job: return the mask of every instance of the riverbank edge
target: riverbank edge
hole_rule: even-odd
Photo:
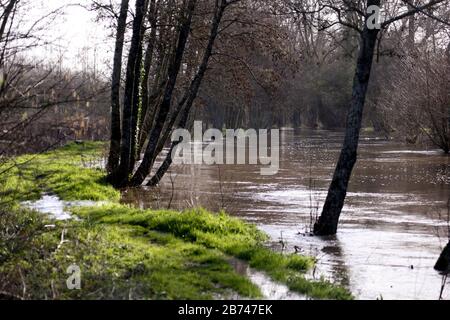
[[[119,204],[121,193],[106,183],[102,161],[106,145],[100,142],[78,142],[42,154],[21,156],[1,166],[0,188],[2,207],[8,208],[9,221],[17,219],[32,229],[35,236],[27,240],[29,245],[22,244],[23,249],[12,253],[2,248],[5,261],[0,268],[0,273],[18,278],[8,286],[19,288],[27,281],[41,284],[29,287],[25,298],[36,299],[52,297],[56,299],[220,299],[235,296],[246,298],[261,298],[261,291],[245,277],[236,273],[227,260],[230,256],[245,261],[256,270],[264,272],[275,281],[285,284],[292,290],[314,299],[353,299],[351,293],[345,288],[333,284],[325,280],[313,281],[305,278],[305,273],[314,266],[314,259],[296,254],[283,254],[272,251],[264,246],[267,236],[252,225],[222,213],[214,214],[202,209],[193,209],[182,212],[162,210],[142,210]],[[20,202],[39,199],[45,193],[54,194],[66,201],[87,200],[109,202],[103,205],[87,208],[72,208],[72,212],[83,219],[79,221],[57,222],[47,221],[40,215],[20,208]],[[79,265],[82,272],[83,283],[82,290],[66,290],[67,265]],[[34,252],[37,245],[42,249],[37,256]],[[10,296],[21,296],[18,292]]]

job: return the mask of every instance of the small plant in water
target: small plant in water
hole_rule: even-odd
[[[299,231],[299,234],[304,236],[308,235],[313,236],[314,225],[318,222],[319,214],[319,196],[318,191],[316,187],[316,181],[312,177],[312,159],[310,159],[309,172],[309,188],[308,186],[309,192],[309,216],[307,221],[304,226],[304,232]]]

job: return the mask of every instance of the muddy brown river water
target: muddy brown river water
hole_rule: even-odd
[[[124,195],[124,202],[132,203],[142,208],[154,208],[169,207],[177,210],[198,205],[214,211],[223,209],[233,215],[254,223],[271,236],[273,247],[282,250],[282,241],[286,252],[294,252],[295,248],[303,253],[317,257],[319,262],[314,274],[348,286],[358,299],[438,299],[441,287],[442,277],[433,270],[433,266],[448,237],[447,218],[447,204],[450,193],[450,158],[438,150],[412,149],[402,144],[368,136],[362,138],[359,151],[359,159],[352,180],[337,237],[325,238],[312,237],[308,235],[312,221],[321,209],[340,148],[343,137],[342,133],[326,131],[305,131],[283,130],[281,136],[280,172],[274,176],[261,176],[259,167],[250,165],[174,166],[157,190],[130,191]],[[450,298],[450,291],[444,297]]]

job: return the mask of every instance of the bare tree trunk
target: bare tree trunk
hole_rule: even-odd
[[[120,163],[118,171],[113,180],[115,185],[120,186],[125,186],[133,170],[132,164],[134,160],[135,155],[133,151],[133,139],[135,139],[134,133],[136,128],[132,128],[136,122],[135,118],[136,114],[135,108],[137,104],[135,100],[136,96],[136,92],[139,81],[135,82],[139,77],[136,72],[139,74],[142,55],[142,27],[148,3],[147,0],[136,0],[136,11],[133,26],[133,32],[128,59],[124,98],[123,118],[122,123],[121,142]]]
[[[116,40],[113,64],[112,82],[111,91],[111,129],[110,148],[107,168],[109,173],[111,174],[117,170],[119,165],[120,157],[121,124],[120,97],[120,89],[122,62],[122,57],[124,44],[124,40],[126,28],[126,23],[128,12],[129,0],[122,0],[117,29]]]
[[[140,99],[140,92],[141,70],[141,64],[143,56],[143,48],[142,41],[139,47],[137,61],[135,65],[133,87],[132,113],[131,123],[130,148],[131,157],[129,166],[130,174],[133,170],[138,156],[136,148],[137,143],[138,121],[139,117]],[[143,37],[144,27],[143,23],[141,38]]]
[[[155,174],[150,180],[147,184],[147,186],[149,186],[153,187],[158,185],[169,169],[173,162],[172,155],[172,154],[175,149],[181,142],[182,141],[173,141],[167,155],[163,162]],[[190,108],[185,108],[183,111],[182,116],[180,120],[179,127],[181,128],[185,128],[187,124],[189,117],[190,112]]]
[[[142,122],[140,126],[140,130],[138,148],[139,154],[140,154],[145,145],[154,124],[156,116],[158,115],[161,103],[168,79],[168,70],[170,63],[174,58],[175,46],[174,41],[169,41],[165,44],[164,38],[167,37],[171,38],[172,33],[168,26],[174,25],[176,22],[172,15],[165,16],[165,20],[158,22],[166,27],[161,27],[157,41],[158,47],[155,52],[159,53],[158,64],[154,73],[154,79],[151,87],[148,91],[148,100],[143,100],[143,105]],[[173,0],[168,4],[173,6]]]
[[[211,57],[215,41],[218,35],[220,23],[227,5],[225,0],[221,0],[217,0],[215,13],[213,19],[211,30],[207,46],[204,52],[202,61],[197,73],[192,81],[184,99],[183,99],[175,115],[173,116],[169,125],[172,128],[178,114],[182,112],[181,118],[179,124],[179,128],[186,128],[189,116],[193,103],[197,97],[198,91],[207,69],[210,57]],[[164,161],[147,185],[150,186],[156,186],[166,174],[172,163],[172,152],[181,141],[172,142],[170,149]],[[166,139],[162,139],[164,144]]]
[[[144,117],[149,107],[150,98],[149,81],[150,71],[153,61],[154,51],[157,33],[157,11],[156,0],[151,0],[149,12],[149,21],[151,29],[151,32],[149,37],[144,60],[143,74],[141,83],[142,93],[142,107],[141,116],[139,120],[139,128],[141,128],[144,121]]]
[[[162,101],[154,126],[150,133],[149,141],[145,152],[143,161],[134,175],[129,185],[135,187],[141,185],[149,174],[152,166],[154,157],[160,138],[162,132],[170,110],[173,93],[181,65],[187,40],[189,36],[193,13],[195,8],[196,0],[189,0],[186,11],[185,17],[180,29],[177,47],[175,53],[175,58],[171,63],[169,67],[167,85],[166,85]]]
[[[408,46],[407,46],[409,51],[411,52],[415,49],[415,45],[416,29],[415,15],[411,15],[408,20],[408,35],[407,42]],[[414,5],[415,5],[415,1],[413,0],[410,2]],[[408,9],[411,9],[411,7],[412,6],[408,5]]]
[[[376,43],[379,30],[369,30],[366,24],[361,35],[361,41],[353,87],[353,91],[351,103],[347,118],[346,132],[343,147],[341,152],[321,215],[314,227],[314,234],[319,235],[336,235],[340,215],[343,207],[347,192],[348,185],[352,172],[354,166],[357,160],[357,151],[367,90],[368,88]]]
[[[446,130],[445,130],[447,134],[447,147],[446,154],[449,154],[450,152],[450,102],[447,107],[447,119]],[[447,71],[448,69],[447,76],[448,77],[449,77],[450,67],[450,42],[449,42],[446,49]]]

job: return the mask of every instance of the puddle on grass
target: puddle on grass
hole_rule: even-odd
[[[272,300],[305,300],[308,299],[304,296],[291,291],[288,287],[282,284],[272,281],[265,273],[257,271],[249,267],[247,263],[238,259],[230,259],[230,264],[234,269],[237,273],[250,279],[250,281],[258,287],[263,295],[263,299]],[[240,299],[242,297],[235,297],[236,299]]]
[[[68,212],[67,208],[74,207],[85,207],[94,206],[99,204],[99,202],[91,201],[65,201],[61,200],[58,196],[48,194],[43,196],[40,200],[35,201],[31,201],[21,202],[22,206],[29,209],[34,210],[47,215],[54,220],[63,221],[68,220],[75,219],[77,218],[73,216]]]
[[[272,281],[265,273],[254,270],[249,267],[247,263],[237,259],[231,259],[230,263],[237,273],[246,277],[259,288],[263,295],[264,299],[271,300],[306,300],[306,297],[290,291],[288,287],[282,284]],[[77,219],[67,211],[67,208],[74,207],[86,207],[98,205],[100,202],[90,201],[63,201],[58,196],[46,194],[40,200],[34,201],[27,201],[21,203],[23,207],[34,210],[47,215],[54,220],[61,221]],[[231,299],[239,300],[243,298],[238,295],[229,298]]]

